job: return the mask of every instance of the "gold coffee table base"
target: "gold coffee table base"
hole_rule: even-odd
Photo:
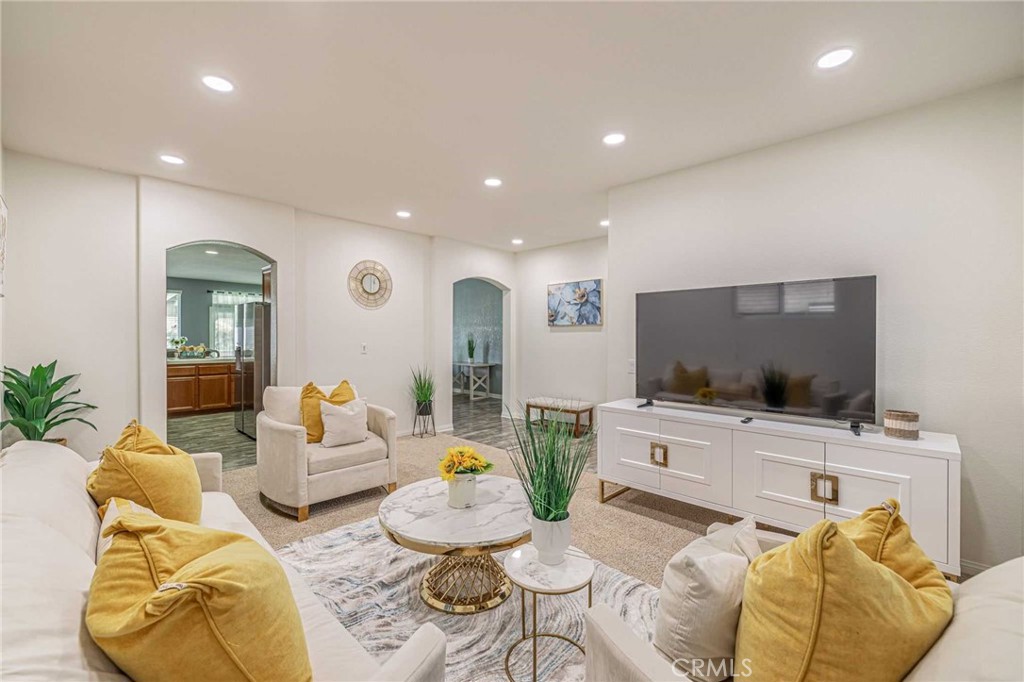
[[[474,614],[494,608],[504,602],[512,593],[513,587],[503,568],[488,553],[472,556],[446,556],[427,571],[422,580],[420,590],[421,599],[430,607],[446,613],[461,614]]]

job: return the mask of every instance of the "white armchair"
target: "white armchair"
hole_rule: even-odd
[[[395,413],[383,407],[367,405],[367,414],[370,437],[362,443],[326,448],[317,443],[306,443],[306,430],[302,424],[300,410],[301,387],[266,387],[263,398],[264,409],[257,417],[257,470],[258,486],[262,495],[279,505],[294,508],[299,522],[308,520],[309,505],[380,486],[391,492],[397,488],[397,421]]]

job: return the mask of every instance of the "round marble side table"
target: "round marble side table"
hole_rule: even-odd
[[[537,550],[531,542],[521,546],[508,553],[504,560],[505,572],[511,581],[520,588],[522,597],[521,608],[522,637],[509,648],[505,658],[505,670],[509,682],[515,682],[510,669],[510,657],[518,645],[532,640],[533,654],[532,668],[533,682],[537,681],[537,639],[541,637],[556,638],[568,642],[584,653],[584,648],[581,644],[561,634],[538,632],[537,621],[537,595],[566,595],[587,588],[588,609],[592,604],[592,581],[595,563],[584,551],[572,546],[567,550],[564,562],[553,567],[542,563],[537,559]],[[532,595],[532,631],[528,636],[526,626],[526,592]]]

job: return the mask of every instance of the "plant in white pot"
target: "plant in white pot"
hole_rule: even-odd
[[[537,551],[539,561],[550,566],[563,563],[565,552],[571,544],[571,532],[569,506],[586,466],[595,435],[592,429],[579,438],[574,438],[574,424],[557,418],[547,420],[547,426],[537,425],[529,420],[521,423],[512,418],[517,444],[508,451],[532,511],[532,541]]]
[[[456,446],[448,449],[446,455],[440,462],[438,466],[442,479],[448,482],[449,488],[449,506],[456,508],[468,508],[474,506],[476,499],[476,477],[492,470],[495,466],[469,446]]]

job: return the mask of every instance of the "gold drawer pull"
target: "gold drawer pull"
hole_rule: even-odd
[[[810,472],[810,497],[812,501],[835,505],[839,504],[839,478],[835,475],[830,475],[818,472]]]
[[[655,466],[666,467],[668,463],[668,453],[667,446],[658,442],[650,441],[650,463]]]

